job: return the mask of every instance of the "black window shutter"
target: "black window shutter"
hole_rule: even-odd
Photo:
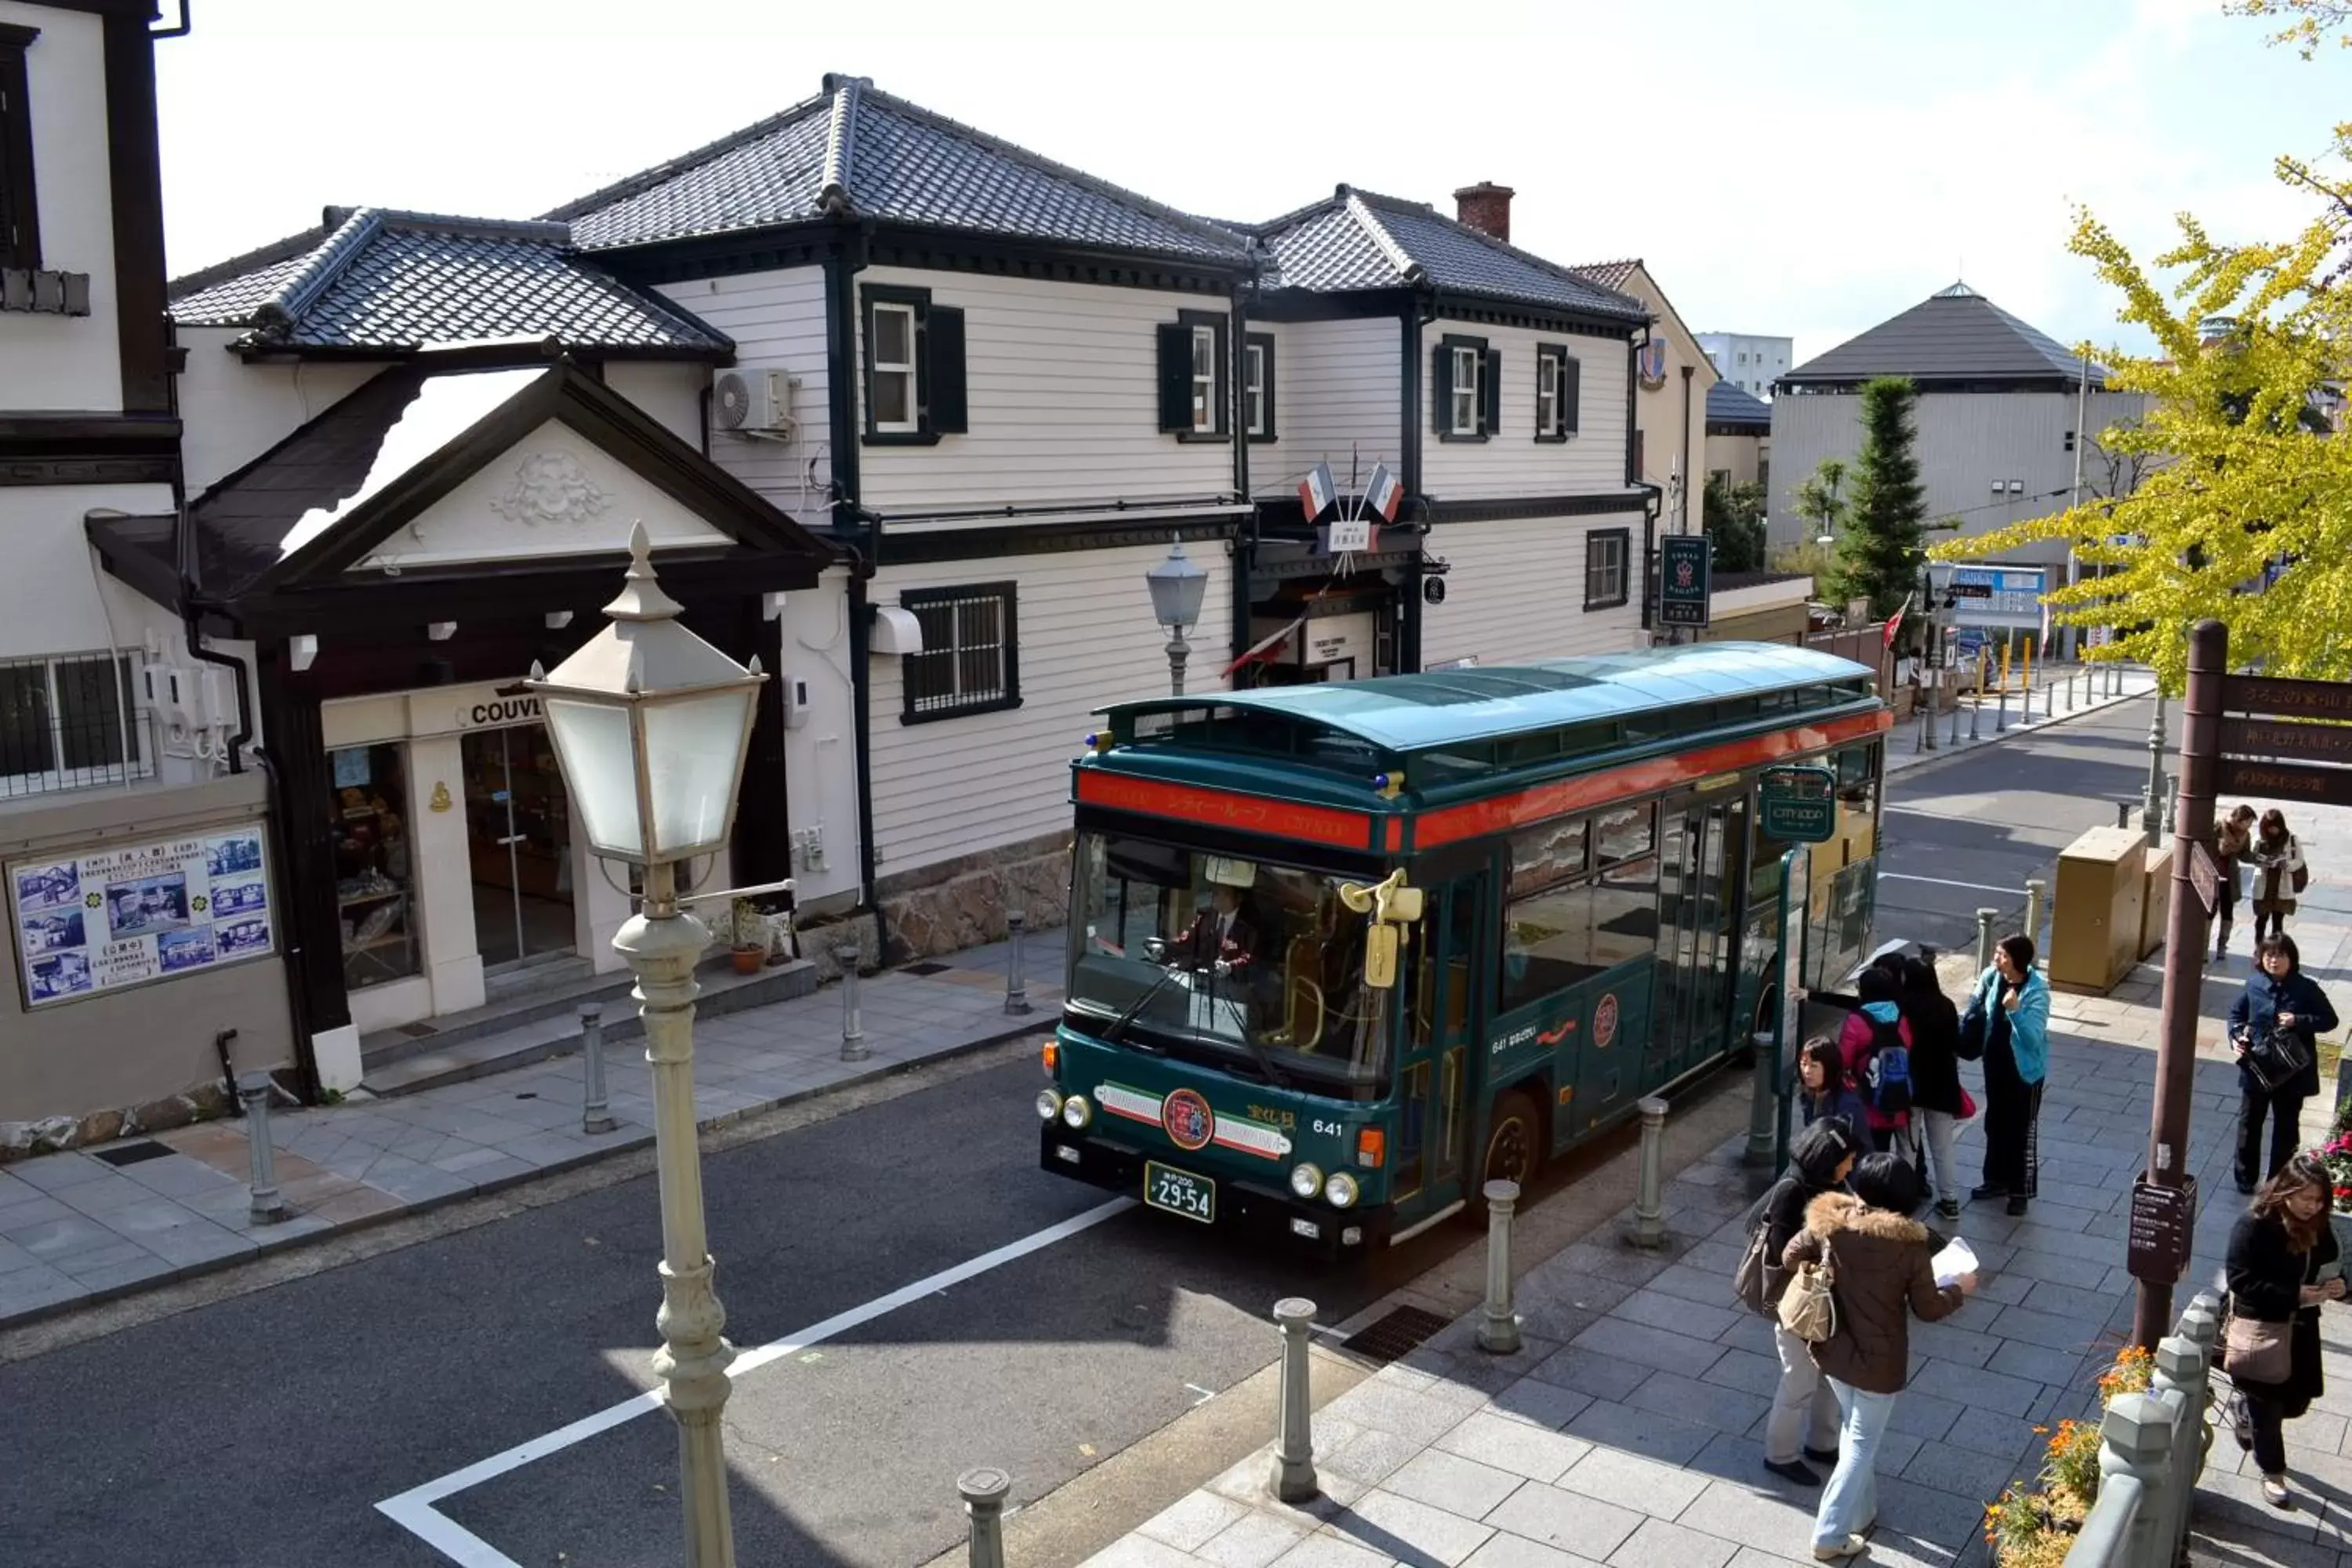
[[[1192,330],[1186,324],[1163,322],[1158,325],[1160,430],[1183,432],[1192,430],[1191,371],[1192,358]]]
[[[1453,384],[1452,380],[1453,356],[1451,349],[1442,342],[1433,350],[1429,384],[1429,398],[1432,413],[1433,432],[1442,436],[1452,433]]]
[[[961,309],[933,305],[927,311],[925,365],[928,386],[928,428],[934,433],[959,434],[969,431],[965,363],[965,313]]]
[[[1234,397],[1232,385],[1232,362],[1229,327],[1223,321],[1213,326],[1216,389],[1214,430],[1220,435],[1230,435]]]
[[[1559,397],[1561,429],[1568,433],[1577,433],[1580,427],[1580,362],[1574,356],[1564,356],[1561,362],[1561,383]]]
[[[1482,399],[1484,405],[1484,432],[1490,436],[1499,433],[1500,426],[1501,358],[1499,351],[1490,348],[1484,354]]]

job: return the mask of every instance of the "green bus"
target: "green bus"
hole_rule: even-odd
[[[1776,765],[1811,764],[1836,803],[1828,841],[1814,844],[1799,977],[1809,990],[1840,984],[1869,953],[1885,739],[1893,720],[1865,666],[1786,645],[1712,643],[1611,656],[1118,704],[1074,768],[1075,858],[1065,1004],[1037,1100],[1043,1167],[1198,1222],[1273,1230],[1328,1258],[1401,1241],[1475,1203],[1486,1179],[1529,1180],[1541,1163],[1771,1027],[1780,972],[1781,844],[1762,831],[1759,777]]]

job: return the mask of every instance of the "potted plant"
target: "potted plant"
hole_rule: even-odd
[[[765,963],[768,954],[768,943],[765,920],[749,898],[740,898],[734,900],[731,910],[733,929],[732,963],[736,973],[747,975],[756,973]]]

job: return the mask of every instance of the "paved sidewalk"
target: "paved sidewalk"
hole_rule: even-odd
[[[247,1122],[219,1121],[0,1166],[0,1328],[236,1263],[244,1258],[500,1187],[653,1142],[651,1077],[641,1041],[612,1046],[605,1053],[609,1103],[618,1129],[600,1135],[583,1132],[583,1059],[576,1052],[520,1068],[385,1100],[358,1096],[335,1107],[272,1110],[269,1120],[278,1187],[294,1213],[283,1222],[257,1226],[249,1217]],[[840,988],[698,1022],[695,1075],[698,1118],[705,1127],[1022,1035],[1049,1032],[1060,1005],[1052,942],[1030,941],[1029,1015],[1006,1015],[1003,943],[860,980],[860,1008],[869,1059],[842,1062]]]
[[[2126,702],[2146,698],[2156,688],[2152,673],[2140,666],[2126,666],[2115,674],[2108,666],[2062,665],[2047,669],[2036,668],[2033,699],[2029,712],[2019,691],[2010,694],[2006,729],[1999,728],[2001,711],[1996,698],[1989,695],[1976,719],[1977,739],[1969,739],[1971,718],[1967,701],[1960,703],[1959,731],[1962,737],[1957,748],[1948,742],[1952,721],[1948,711],[1937,715],[1936,751],[1919,750],[1917,720],[1899,721],[1887,736],[1886,770],[1889,774],[2030,733]],[[2111,678],[2120,681],[2119,695],[2106,696]],[[2055,714],[2049,710],[2054,699]]]

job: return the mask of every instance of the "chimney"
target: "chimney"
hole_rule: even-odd
[[[1504,243],[1509,240],[1510,203],[1515,191],[1486,181],[1455,190],[1454,194],[1457,204],[1457,219],[1462,224]]]

